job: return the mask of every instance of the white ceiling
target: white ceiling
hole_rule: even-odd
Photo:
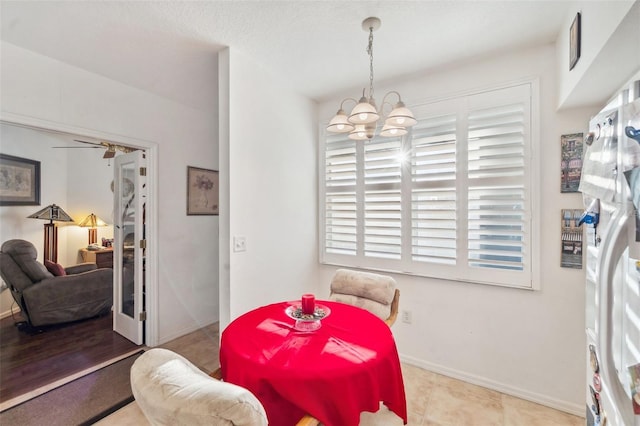
[[[369,71],[366,50],[369,35],[361,29],[361,21],[368,16],[378,16],[383,24],[374,36],[374,65],[376,82],[435,68],[440,68],[484,56],[555,41],[560,31],[567,31],[566,20],[573,7],[571,1],[383,1],[268,1],[68,1],[2,1],[0,5],[1,38],[10,43],[141,89],[153,92],[193,107],[205,107],[215,101],[208,95],[212,86],[211,69],[217,62],[215,53],[227,45],[252,57],[266,68],[280,74],[296,91],[317,100],[323,100],[349,89],[368,86]]]

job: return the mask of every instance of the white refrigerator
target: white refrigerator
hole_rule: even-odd
[[[640,207],[640,74],[637,79],[623,88],[589,124],[589,132],[584,139],[584,153],[580,188],[585,204],[585,211],[580,220],[586,227],[586,332],[587,338],[586,359],[586,425],[640,426],[640,217],[638,211]]]

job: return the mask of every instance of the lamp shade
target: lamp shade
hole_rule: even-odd
[[[92,213],[85,218],[85,219],[80,222],[78,226],[83,227],[94,228],[98,227],[107,226],[107,225],[108,224],[94,214]]]
[[[408,133],[405,127],[397,126],[393,126],[386,124],[382,127],[382,129],[379,135],[386,137],[391,137],[402,136]]]
[[[55,204],[52,204],[28,216],[28,218],[33,218],[45,220],[65,222],[73,222],[73,219],[60,207]]]
[[[365,125],[364,124],[356,125],[354,130],[349,133],[349,139],[356,140],[368,140],[374,137],[376,127],[374,123],[370,123]]]
[[[83,227],[89,228],[88,231],[88,241],[90,245],[97,243],[97,227],[107,226],[107,223],[106,223],[95,215],[92,213],[85,218],[85,219],[80,222],[78,226]]]
[[[398,102],[390,113],[385,121],[385,124],[392,126],[410,127],[416,124],[417,122],[412,113],[404,104],[403,102]]]
[[[354,125],[349,122],[346,114],[344,110],[340,109],[333,118],[332,118],[327,127],[327,131],[338,133],[345,133],[354,130]]]
[[[53,221],[66,222],[73,222],[73,219],[60,207],[54,204],[52,204],[32,214],[27,218],[32,218],[45,220],[49,220],[49,223],[44,223],[44,260],[49,260],[53,262],[57,262],[57,228]]]
[[[379,115],[377,111],[375,106],[373,105],[363,96],[359,101],[352,111],[348,119],[350,123],[355,124],[366,124],[375,122],[379,119]]]

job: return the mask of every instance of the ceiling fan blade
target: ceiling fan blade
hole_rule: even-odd
[[[55,148],[74,149],[99,149],[102,147],[96,146],[55,146],[51,148]]]
[[[94,145],[86,148],[102,148],[106,150],[103,156],[104,159],[110,159],[115,157],[117,150],[127,153],[132,152],[137,150],[136,148],[132,148],[103,141],[99,142],[99,143],[81,140],[74,139],[75,143],[76,142],[92,145]],[[84,148],[86,147],[60,147],[61,148]]]
[[[96,145],[98,147],[104,147],[103,143],[89,142],[91,141],[76,140],[74,139],[75,142],[83,143],[87,144]]]

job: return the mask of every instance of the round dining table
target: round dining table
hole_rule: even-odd
[[[306,414],[310,414],[326,426],[358,426],[361,411],[376,412],[382,403],[407,423],[406,399],[400,363],[394,338],[386,323],[366,310],[342,303],[318,300],[315,305],[329,314],[320,320],[318,329],[296,327],[296,319],[290,314],[295,302],[282,302],[261,307],[241,315],[227,326],[221,336],[220,361],[223,380],[244,387],[253,393],[263,405],[271,426],[293,426]]]

